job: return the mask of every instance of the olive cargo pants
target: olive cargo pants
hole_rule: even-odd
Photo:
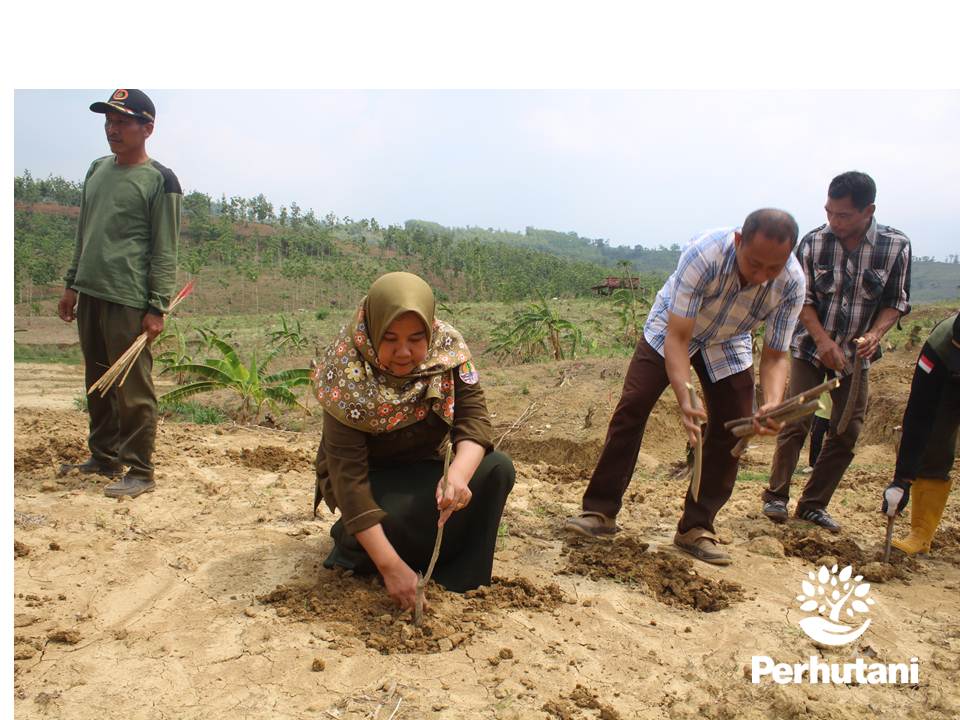
[[[839,387],[831,392],[833,404],[828,431],[809,478],[797,503],[797,514],[812,509],[826,509],[846,470],[852,461],[856,443],[864,422],[868,396],[869,370],[864,368],[850,421],[843,435],[837,435],[836,430],[850,395],[852,377],[848,374],[841,378]],[[814,421],[813,416],[807,416],[786,425],[777,437],[775,454],[772,463],[768,488],[763,493],[764,502],[778,499],[788,501],[793,473],[796,468],[804,440]],[[791,397],[821,383],[827,375],[827,370],[799,358],[791,358],[789,393]]]
[[[141,353],[121,387],[113,386],[103,398],[97,390],[87,396],[90,421],[88,444],[92,457],[104,465],[126,464],[130,477],[152,478],[154,470],[152,463],[157,421],[157,401],[151,376],[153,361],[149,344]],[[85,364],[85,382],[87,390],[124,353],[141,333],[145,311],[100,299],[81,293],[78,298],[77,319],[80,342]]]

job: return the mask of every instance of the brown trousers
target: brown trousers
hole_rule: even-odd
[[[620,400],[611,418],[603,450],[583,498],[583,509],[615,518],[622,506],[622,499],[631,480],[641,445],[646,422],[659,397],[669,385],[664,358],[641,337],[628,367]],[[725,421],[752,414],[754,385],[752,368],[713,382],[709,378],[701,352],[690,360],[702,384],[708,420],[704,439],[703,470],[698,500],[694,501],[688,486],[678,530],[685,533],[693,528],[702,528],[714,533],[713,520],[732,493],[737,474],[738,460],[729,454],[738,439],[723,427]]]
[[[797,505],[798,514],[811,509],[825,509],[854,456],[854,448],[864,421],[868,390],[868,369],[863,369],[852,417],[843,435],[836,435],[836,428],[847,402],[850,390],[851,375],[843,377],[838,388],[831,392],[833,407],[825,440]],[[804,441],[813,423],[813,415],[786,425],[778,435],[768,488],[763,494],[764,501],[777,499],[788,500],[791,482]],[[824,381],[827,370],[804,360],[792,357],[789,396],[798,394]]]
[[[90,421],[88,444],[92,457],[103,464],[122,464],[128,466],[130,476],[152,479],[154,470],[152,463],[157,421],[157,402],[151,375],[153,362],[149,344],[142,352],[127,376],[122,387],[113,386],[104,397],[97,390],[87,396]],[[85,364],[85,382],[88,389],[126,351],[142,331],[142,322],[145,311],[92,297],[81,293],[78,298],[77,319],[81,347]]]

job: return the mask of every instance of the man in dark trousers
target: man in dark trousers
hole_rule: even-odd
[[[912,488],[911,531],[905,538],[894,540],[893,545],[908,555],[928,552],[944,511],[952,483],[950,473],[954,463],[960,425],[960,313],[937,324],[921,351],[914,373],[910,394],[903,418],[901,439],[893,482],[884,492],[881,511],[892,517],[902,511],[910,500]]]
[[[840,376],[840,386],[831,392],[832,412],[827,435],[796,508],[796,516],[836,533],[841,527],[827,512],[827,505],[854,456],[854,447],[863,424],[867,401],[869,365],[881,357],[881,339],[901,316],[909,312],[911,249],[907,236],[894,228],[878,224],[874,216],[876,187],[870,176],[856,171],[843,173],[830,182],[825,208],[828,222],[804,236],[796,252],[806,276],[806,296],[792,345],[789,396],[794,396],[822,382],[826,376]],[[809,416],[787,425],[778,436],[768,487],[763,494],[763,513],[773,522],[784,522],[788,517],[787,505],[792,477],[803,443],[813,421]],[[854,384],[853,363],[860,363],[859,382]],[[839,423],[845,412],[849,413],[845,428]]]
[[[175,286],[182,194],[176,174],[148,156],[145,143],[153,132],[156,115],[154,104],[144,92],[134,89],[117,89],[106,102],[94,102],[89,110],[105,115],[105,132],[112,154],[93,161],[84,180],[74,257],[65,278],[66,285],[57,314],[67,323],[77,318],[81,347],[84,357],[87,389],[126,351],[140,334],[146,331],[151,341],[164,329],[164,317]],[[152,460],[156,432],[157,402],[152,380],[152,357],[148,344],[119,388],[113,387],[103,398],[97,390],[88,396],[90,427],[88,441],[91,457],[80,465],[65,465],[61,470],[103,475],[115,480],[103,490],[108,497],[137,496],[156,488]]]
[[[793,253],[798,233],[795,219],[783,210],[763,209],[752,212],[740,227],[703,232],[683,250],[677,269],[660,290],[626,374],[622,395],[611,420],[601,456],[583,498],[583,513],[567,520],[566,529],[589,537],[617,532],[615,520],[635,467],[647,419],[662,392],[671,385],[678,400],[682,421],[692,445],[699,441],[701,420],[709,418],[703,441],[703,473],[697,499],[688,488],[673,544],[706,563],[729,565],[731,557],[719,547],[713,524],[716,514],[732,494],[739,461],[730,454],[738,439],[723,426],[725,421],[754,414],[754,383],[751,332],[763,323],[767,324],[759,372],[765,403],[758,413],[782,401],[788,369],[787,351],[805,293],[803,273]],[[692,406],[686,385],[691,379],[691,363],[699,377],[706,402],[706,413]],[[774,434],[779,428],[779,423],[761,424],[754,420],[755,433]]]

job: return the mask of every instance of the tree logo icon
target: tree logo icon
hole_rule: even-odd
[[[817,572],[811,571],[801,584],[802,594],[796,596],[801,612],[817,614],[803,618],[799,623],[802,630],[815,642],[830,646],[840,646],[854,641],[864,633],[871,623],[869,617],[859,626],[848,625],[843,621],[854,622],[857,615],[867,614],[875,601],[867,596],[870,591],[870,584],[863,582],[863,575],[853,576],[853,567],[848,565],[838,572],[838,564],[831,567],[821,566]]]

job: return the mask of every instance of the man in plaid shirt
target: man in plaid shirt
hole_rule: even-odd
[[[713,564],[728,565],[731,557],[719,547],[712,521],[732,493],[739,461],[730,452],[738,440],[723,425],[728,420],[754,414],[754,386],[751,332],[765,321],[766,332],[760,367],[760,380],[767,403],[758,413],[782,400],[789,362],[787,352],[805,294],[804,275],[793,252],[798,236],[797,222],[784,210],[764,209],[749,214],[742,227],[709,231],[695,238],[682,254],[677,269],[659,292],[629,366],[619,402],[611,420],[602,453],[584,496],[582,515],[567,519],[567,529],[589,537],[617,532],[616,518],[637,460],[647,419],[662,392],[670,385],[676,394],[684,427],[692,444],[700,439],[700,424],[708,415],[692,406],[686,385],[691,379],[691,363],[701,381],[709,419],[704,437],[703,474],[697,500],[688,488],[674,544],[697,558]],[[754,430],[761,434],[775,434],[781,425],[775,422],[761,424],[754,420]]]
[[[806,276],[806,296],[792,345],[790,396],[821,383],[826,375],[841,377],[840,387],[832,391],[833,406],[828,434],[797,505],[796,516],[813,522],[832,532],[839,532],[840,526],[825,510],[842,476],[854,456],[854,446],[861,430],[867,402],[868,367],[881,356],[881,338],[909,309],[911,250],[908,237],[894,228],[878,224],[874,216],[876,189],[874,181],[864,173],[848,172],[834,178],[829,185],[826,205],[827,223],[805,235],[796,252]],[[774,522],[786,521],[791,478],[812,419],[808,417],[788,425],[778,437],[768,489],[763,493],[763,513]],[[851,396],[851,374],[854,363],[861,363],[861,378],[855,396]],[[851,419],[843,433],[837,434],[838,424],[848,403],[853,403]]]

